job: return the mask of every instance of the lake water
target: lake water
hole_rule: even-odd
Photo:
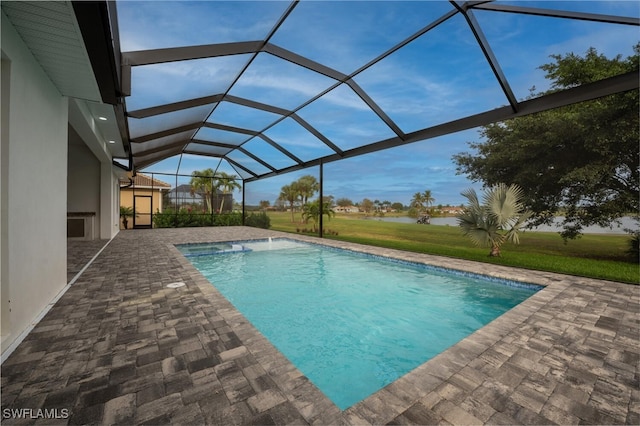
[[[637,222],[631,217],[623,217],[619,226],[614,224],[611,228],[607,227],[591,226],[584,228],[583,233],[590,234],[594,234],[598,233],[605,234],[626,234],[624,228],[637,229]],[[557,226],[542,225],[527,231],[532,232],[560,232],[562,228],[558,226],[563,222],[563,217],[557,217],[554,222]],[[457,217],[435,217],[431,219],[431,225],[448,226],[458,226]],[[407,223],[416,223],[416,219],[408,217],[372,217],[365,220],[376,220],[388,222]]]

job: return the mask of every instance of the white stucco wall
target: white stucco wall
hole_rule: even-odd
[[[99,231],[101,202],[100,197],[101,171],[100,163],[89,148],[85,144],[73,128],[69,127],[69,134],[68,168],[67,183],[67,212],[93,212],[97,215],[94,218],[94,234],[96,238],[100,238]]]
[[[8,295],[8,274],[9,270],[8,257],[8,216],[7,212],[8,200],[8,159],[9,121],[9,110],[10,92],[9,88],[11,63],[2,52],[0,77],[1,79],[0,98],[1,106],[0,110],[1,114],[0,133],[0,229],[1,233],[0,242],[0,324],[1,331],[0,336],[4,336],[10,333],[9,308],[9,298],[2,295]]]
[[[9,301],[10,312],[8,316],[9,325],[3,323],[2,352],[27,328],[66,284],[67,131],[68,113],[68,99],[61,95],[28,50],[7,18],[2,13],[2,54],[10,63],[10,108],[8,136],[8,153],[7,170],[2,173],[8,180],[2,184],[7,191],[2,223],[8,228],[2,230],[3,246],[7,250],[2,252],[2,298]]]
[[[114,172],[114,166],[110,163],[101,163],[100,172],[100,221],[99,230],[100,238],[105,239],[112,239],[119,231],[119,182],[118,177]]]

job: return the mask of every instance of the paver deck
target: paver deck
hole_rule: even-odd
[[[251,227],[133,230],[120,232],[80,276],[2,366],[2,416],[5,424],[472,424],[640,424],[640,286],[517,269],[326,240],[324,244],[546,285],[543,290],[454,346],[353,407],[341,412],[251,325],[172,245],[178,243],[241,240],[271,237],[308,238]],[[32,418],[45,409],[58,414],[59,419],[10,418],[11,410],[30,409]],[[184,282],[186,286],[175,289],[165,287],[172,282]],[[98,250],[88,244],[89,258]],[[70,258],[69,266],[79,264]]]
[[[67,241],[67,251],[68,255],[67,264],[67,282],[70,282],[91,260],[110,240],[105,240],[97,239],[92,241],[72,240]]]

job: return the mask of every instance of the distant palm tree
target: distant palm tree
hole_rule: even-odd
[[[422,195],[422,202],[426,205],[426,209],[428,210],[435,200],[432,196],[431,190],[425,190]]]
[[[296,200],[297,200],[299,196],[299,192],[294,182],[293,184],[283,186],[280,193],[279,198],[285,201],[289,202],[290,206],[291,214],[291,222],[294,222],[294,204]]]
[[[217,176],[216,185],[216,190],[221,189],[223,194],[222,200],[220,206],[219,213],[222,213],[224,204],[225,195],[231,192],[235,189],[241,189],[241,185],[235,180],[238,178],[236,175],[230,175],[224,172],[219,172]]]
[[[311,175],[306,175],[299,178],[295,183],[295,187],[298,189],[303,205],[307,203],[309,198],[313,197],[314,194],[319,191],[319,183],[315,177]]]
[[[410,206],[417,209],[418,211],[422,211],[424,209],[423,200],[423,194],[420,192],[416,192],[413,196],[413,197],[410,203]]]
[[[428,213],[430,207],[436,199],[432,197],[431,190],[426,190],[423,192],[416,192],[413,196],[409,206],[416,210],[416,215],[423,215]]]
[[[208,168],[201,171],[193,171],[191,176],[192,176],[189,184],[191,188],[191,196],[199,192],[204,195],[203,196],[208,212],[212,214],[212,208],[211,197],[214,187],[214,169]]]
[[[527,220],[531,217],[532,213],[524,210],[522,202],[523,192],[521,188],[515,184],[508,187],[503,183],[485,191],[481,205],[474,189],[465,190],[462,195],[468,199],[469,203],[465,208],[462,214],[458,216],[458,222],[464,235],[469,237],[476,246],[492,247],[489,256],[500,256],[500,247],[506,240],[515,244],[519,244],[519,233]]]

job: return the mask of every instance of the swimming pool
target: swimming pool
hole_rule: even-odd
[[[435,356],[535,293],[541,287],[461,273],[306,243],[278,239],[272,241],[240,242],[246,251],[217,255],[188,257],[190,261],[220,292],[312,382],[341,409],[346,409]],[[182,251],[203,248],[207,245],[177,246]]]

